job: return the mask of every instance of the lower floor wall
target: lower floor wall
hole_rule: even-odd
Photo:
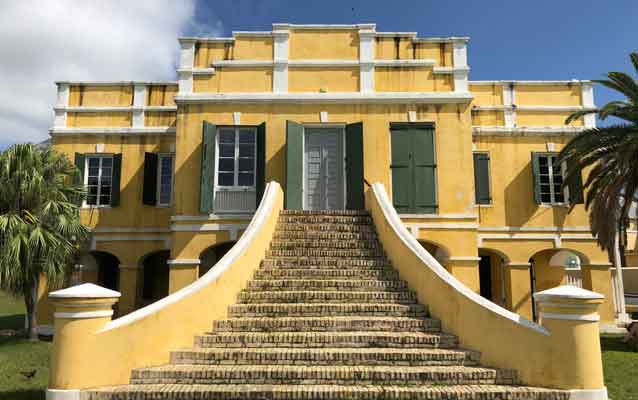
[[[572,236],[553,234],[494,234],[470,221],[457,221],[453,223],[429,222],[407,217],[404,222],[415,237],[449,272],[471,289],[489,300],[530,320],[535,320],[537,313],[532,294],[560,285],[571,284],[603,294],[606,302],[600,307],[601,325],[613,326],[617,315],[614,292],[617,286],[612,278],[612,266],[590,235]],[[94,232],[90,248],[81,254],[68,280],[68,286],[89,282],[118,291],[122,294],[114,316],[124,315],[164,297],[193,282],[209,270],[232,247],[247,225],[249,216],[226,221],[180,221],[173,224],[170,231],[118,235]],[[43,284],[38,305],[38,320],[45,333],[53,323],[53,311],[46,297],[47,287]]]

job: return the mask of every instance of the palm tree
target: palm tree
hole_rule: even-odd
[[[601,248],[609,253],[610,260],[614,260],[614,252],[617,244],[620,251],[621,267],[625,266],[626,231],[631,221],[631,207],[637,201],[638,185],[638,80],[623,72],[609,72],[606,79],[592,81],[620,93],[625,99],[607,103],[601,108],[579,111],[572,114],[565,120],[567,124],[587,114],[596,114],[602,121],[611,116],[619,119],[620,121],[605,127],[584,130],[572,139],[559,154],[558,161],[567,165],[566,186],[586,169],[589,173],[583,187],[586,191],[585,208],[590,211],[589,218],[592,232]],[[630,58],[638,77],[638,54],[630,53]]]
[[[78,205],[84,194],[84,189],[77,184],[78,170],[64,155],[51,149],[39,149],[31,144],[16,144],[0,154],[0,288],[16,296],[24,296],[28,319],[28,338],[37,340],[36,305],[41,276],[45,279],[48,285],[54,286],[63,282],[70,263],[77,252],[78,244],[87,237],[88,231],[80,222]]]

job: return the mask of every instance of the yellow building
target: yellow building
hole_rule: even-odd
[[[93,282],[122,293],[117,312],[123,315],[187,286],[205,273],[242,235],[260,201],[266,182],[277,181],[283,186],[287,209],[364,209],[364,191],[376,181],[385,186],[406,228],[449,272],[476,293],[531,320],[537,316],[531,293],[570,283],[605,295],[600,311],[602,326],[613,327],[624,315],[616,270],[593,240],[583,205],[567,208],[568,198],[583,199],[578,182],[562,191],[563,168],[554,162],[557,152],[575,133],[596,123],[590,116],[566,126],[563,121],[572,112],[594,107],[592,84],[587,81],[470,81],[466,37],[422,38],[411,32],[377,32],[374,24],[344,25],[308,25],[274,24],[271,32],[235,32],[228,38],[179,38],[181,49],[176,82],[59,82],[54,125],[50,131],[54,148],[67,154],[81,170],[90,195],[81,209],[82,221],[91,228],[91,240],[75,266],[72,283]],[[52,325],[51,311],[43,298],[40,317],[43,326]]]

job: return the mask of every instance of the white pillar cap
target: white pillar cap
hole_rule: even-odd
[[[541,302],[550,302],[558,300],[599,300],[604,299],[604,295],[577,287],[568,285],[563,285],[554,288],[539,292],[534,294],[534,300]]]
[[[54,298],[117,298],[121,296],[122,293],[112,290],[90,283],[83,284],[56,291],[49,294],[49,297]]]

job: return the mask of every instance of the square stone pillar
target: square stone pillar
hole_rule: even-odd
[[[532,313],[532,304],[530,274],[530,263],[524,262],[511,262],[504,266],[505,302],[506,308],[530,320],[533,318]]]

